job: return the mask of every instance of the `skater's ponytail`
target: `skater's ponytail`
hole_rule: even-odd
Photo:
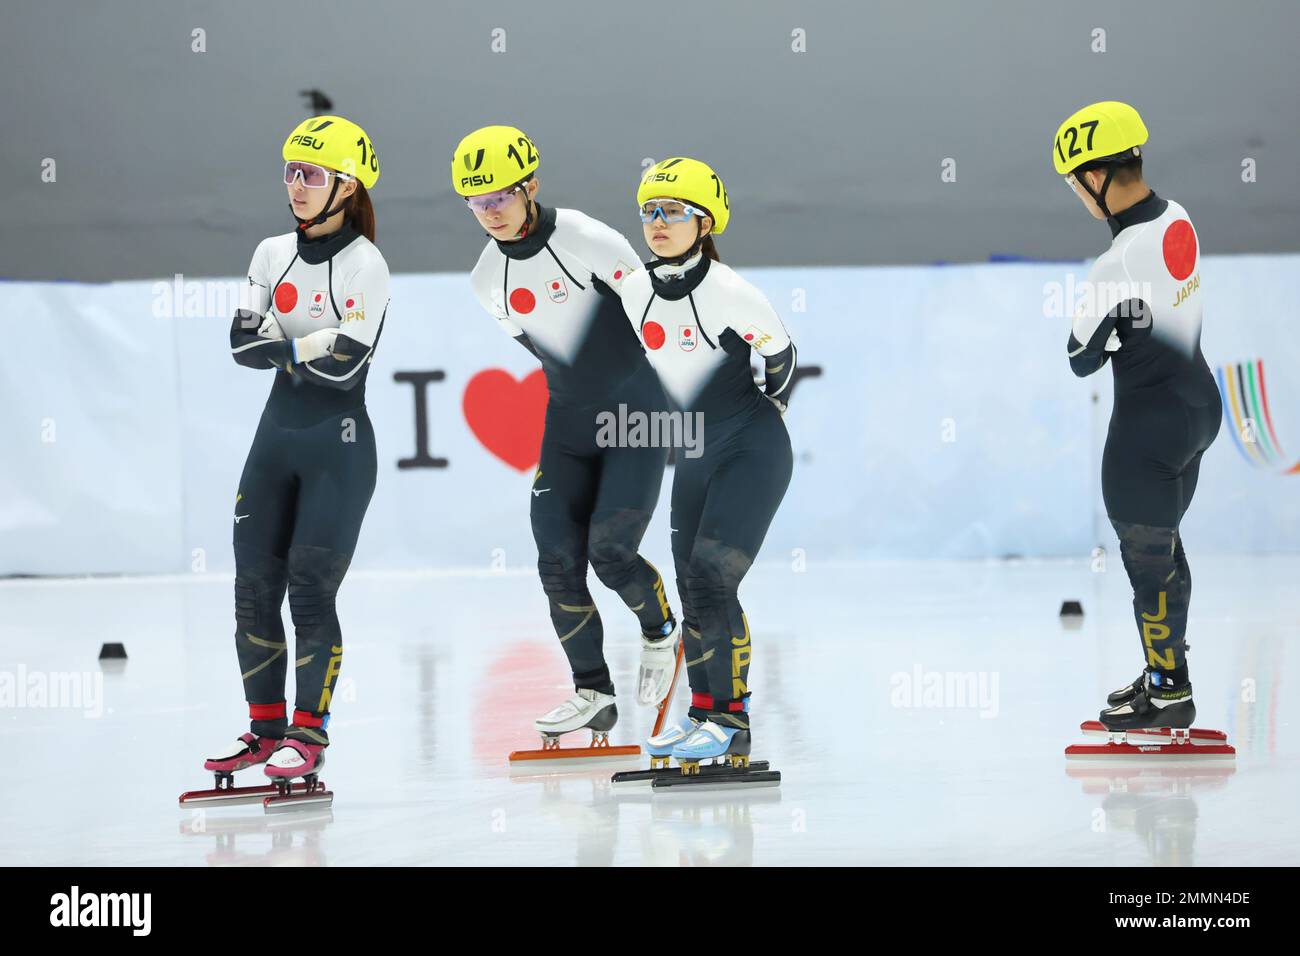
[[[721,261],[714,242],[711,232],[703,240],[701,244],[701,251],[704,256],[715,261]]]
[[[355,190],[348,203],[345,214],[345,219],[349,225],[371,242],[375,242],[375,216],[373,206],[365,186],[361,182],[357,181]]]

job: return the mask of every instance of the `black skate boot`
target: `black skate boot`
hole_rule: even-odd
[[[1103,710],[1098,718],[1107,731],[1123,731],[1156,728],[1190,728],[1195,719],[1196,711],[1192,696],[1192,688],[1189,682],[1174,683],[1168,676],[1158,672],[1148,671],[1130,700]]]
[[[1132,683],[1110,693],[1107,698],[1108,707],[1114,707],[1128,703],[1139,693],[1145,681],[1147,674],[1152,673],[1151,668],[1146,668]]]

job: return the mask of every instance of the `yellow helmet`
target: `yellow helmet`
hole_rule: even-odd
[[[637,191],[638,206],[653,198],[671,198],[685,201],[706,211],[713,220],[712,234],[721,235],[725,230],[730,218],[728,196],[723,182],[708,165],[700,161],[684,157],[675,157],[657,163],[644,173]]]
[[[1115,101],[1102,101],[1082,108],[1066,119],[1059,128],[1053,146],[1053,160],[1057,174],[1066,175],[1087,164],[1117,163],[1142,156],[1140,148],[1147,140],[1148,132],[1138,112],[1130,105]]]
[[[367,189],[373,188],[380,175],[380,169],[375,150],[368,136],[358,125],[340,116],[316,116],[303,121],[290,133],[283,146],[283,158],[287,161],[306,161],[356,177]]]
[[[535,145],[521,130],[511,126],[496,125],[481,128],[465,136],[455,148],[451,164],[452,181],[455,191],[464,198],[498,191],[516,184],[534,174],[540,165],[540,157]]]

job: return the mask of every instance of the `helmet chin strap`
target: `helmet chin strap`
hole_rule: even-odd
[[[293,212],[292,204],[288,205],[298,225],[298,230],[303,232],[312,227],[326,221],[344,208],[344,202],[332,210],[330,207],[338,191],[339,179],[336,175],[331,190],[321,213],[309,220],[302,219]]]
[[[1108,220],[1114,218],[1104,200],[1116,168],[1114,164],[1107,164],[1107,172],[1099,192],[1095,192],[1088,186],[1087,181],[1082,171],[1074,177],[1094,201]]]
[[[684,252],[677,256],[656,258],[646,265],[649,270],[660,265],[681,265],[694,256],[700,249],[704,240],[710,234],[702,234],[702,220],[698,217],[693,217],[697,227],[697,235],[691,246]]]
[[[535,201],[528,198],[526,208],[526,215],[524,223],[516,234],[515,238],[520,239],[526,237],[530,232],[536,218],[534,215],[535,207]],[[525,195],[527,199],[526,191]]]
[[[525,220],[521,227],[511,239],[511,241],[524,238],[530,234],[533,225],[537,218],[534,214],[536,205],[534,200],[527,196],[526,185],[524,182],[526,205],[526,213]],[[485,235],[491,239],[497,239],[490,233],[485,230]]]

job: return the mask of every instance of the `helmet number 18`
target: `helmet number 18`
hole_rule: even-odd
[[[716,174],[711,174],[711,178],[715,184],[715,197],[722,198],[723,208],[729,210],[729,201],[725,190],[719,178]]]
[[[357,140],[356,145],[361,146],[361,164],[364,168],[367,164],[372,171],[378,171],[377,158],[372,144],[367,141],[364,136]]]

